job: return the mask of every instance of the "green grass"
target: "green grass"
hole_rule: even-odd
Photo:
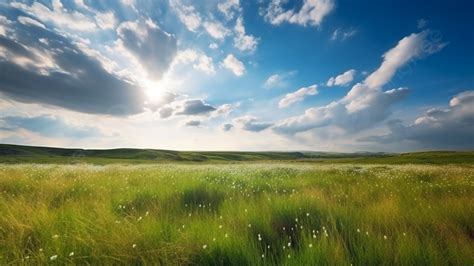
[[[129,165],[104,165],[6,164],[0,165],[0,264],[106,264],[260,265],[474,265],[474,169],[471,164],[447,165],[411,165],[317,164],[318,163],[293,163],[187,164]]]

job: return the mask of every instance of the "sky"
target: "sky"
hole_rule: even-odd
[[[218,0],[197,1],[175,0],[76,0],[8,1],[0,2],[0,143],[63,147],[94,148],[132,147],[181,150],[314,151],[354,152],[359,151],[399,152],[429,150],[474,150],[474,25],[472,0],[434,1],[270,0]]]

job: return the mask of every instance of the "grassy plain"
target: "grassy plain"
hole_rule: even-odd
[[[74,164],[0,164],[0,264],[156,264],[207,265],[474,265],[474,164],[364,164],[357,161],[352,163],[282,162],[250,162],[230,164],[185,164],[181,163],[110,165]]]

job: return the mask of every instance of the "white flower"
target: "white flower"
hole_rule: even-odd
[[[382,236],[385,238],[383,239],[387,239],[387,236],[386,235]]]
[[[138,245],[134,244],[133,243],[132,248],[136,248],[136,246]]]
[[[69,254],[70,258],[72,256],[74,256],[74,252],[70,252]]]
[[[58,255],[54,255],[50,257],[51,262],[52,261],[57,259],[58,257]]]
[[[51,237],[54,239],[58,239],[59,237],[60,236],[56,234]]]
[[[310,247],[308,248],[312,248],[313,246],[313,244],[311,242],[308,246]]]
[[[206,243],[205,246],[204,244],[202,248],[204,249],[208,248],[207,247]]]

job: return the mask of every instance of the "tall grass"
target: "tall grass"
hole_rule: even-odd
[[[89,165],[0,165],[0,264],[143,264],[258,265],[389,265],[472,265],[474,261],[474,169],[470,166],[418,166],[344,165],[284,164],[262,164],[212,165],[185,165],[181,164],[128,166],[124,165],[95,166]]]

